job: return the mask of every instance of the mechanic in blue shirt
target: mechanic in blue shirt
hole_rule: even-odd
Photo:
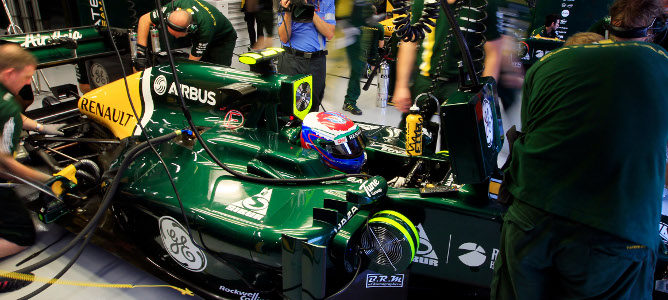
[[[280,0],[280,7],[287,11],[278,15],[278,31],[281,42],[286,51],[279,61],[278,68],[279,73],[291,75],[302,74],[311,74],[313,78],[313,91],[311,111],[318,111],[324,94],[326,71],[326,57],[327,53],[326,46],[327,41],[333,38],[335,27],[335,9],[334,0],[300,0],[306,2],[306,5],[293,5],[290,0]],[[310,19],[308,14],[308,5],[313,5],[315,11]],[[303,18],[304,14],[308,18]]]

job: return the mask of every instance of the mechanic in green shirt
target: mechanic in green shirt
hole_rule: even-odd
[[[458,63],[463,59],[453,35],[449,34],[450,28],[443,10],[439,10],[439,16],[436,22],[436,28],[420,42],[400,42],[397,60],[396,80],[393,97],[393,103],[400,111],[405,112],[399,126],[403,128],[408,110],[417,95],[427,92],[432,92],[441,103],[457,90],[459,82],[459,74]],[[475,68],[478,75],[491,76],[498,80],[501,60],[501,37],[498,31],[496,14],[497,8],[496,0],[479,0],[463,1],[447,0],[453,6],[460,27],[465,34],[465,38],[473,56]],[[433,105],[433,110],[420,112],[425,118],[425,126],[432,135],[436,135],[438,125],[426,122],[435,112],[437,106]],[[423,9],[424,0],[415,0],[412,6],[412,23],[418,20]],[[484,27],[482,34],[471,33]],[[475,21],[484,18],[481,25]],[[411,76],[414,82],[411,87]],[[484,10],[479,9],[484,6]]]
[[[668,129],[668,54],[663,48],[643,41],[648,37],[620,38],[613,33],[614,42],[609,41],[596,44],[568,46],[551,52],[530,68],[524,82],[521,118],[523,134],[515,141],[509,166],[505,171],[504,184],[514,199],[504,217],[500,251],[494,264],[495,274],[492,285],[492,299],[652,299],[653,276],[659,242],[659,229]],[[617,0],[610,9],[613,24],[626,29],[648,26],[662,11],[660,0]]]
[[[355,41],[347,47],[346,51],[350,65],[350,75],[346,94],[344,98],[343,110],[348,111],[355,115],[361,115],[362,111],[357,106],[357,100],[361,94],[360,84],[361,76],[364,71],[365,63],[369,60],[377,59],[379,47],[383,47],[384,43],[384,27],[373,19],[376,13],[376,7],[367,0],[357,0],[354,5],[350,23],[355,30],[348,30],[351,36],[347,37]]]
[[[214,6],[203,0],[174,0],[162,8],[168,32],[173,36],[177,38],[188,36],[192,38],[193,44],[189,58],[191,60],[197,60],[230,66],[237,37],[237,34],[229,20]],[[145,58],[147,49],[150,26],[160,26],[159,13],[155,10],[143,15],[139,20],[137,29],[138,59],[136,64],[139,70],[146,66],[141,64],[146,61],[140,58]]]
[[[21,114],[22,109],[15,97],[21,88],[29,84],[36,68],[37,61],[31,54],[15,44],[0,45],[0,171],[38,182],[46,182],[53,177],[28,167],[15,160],[14,156],[19,144],[22,129],[37,131],[48,134],[63,135],[58,130],[58,125],[42,125]],[[29,213],[12,188],[0,187],[0,258],[18,253],[35,242],[35,230]],[[5,278],[0,278],[0,293],[9,292],[21,288],[31,282]],[[0,174],[0,182],[5,182],[9,179]]]
[[[559,28],[560,20],[560,16],[556,14],[551,14],[546,16],[544,25],[537,28],[533,30],[530,36],[533,37],[537,37],[537,36],[545,38],[558,38],[555,30]]]

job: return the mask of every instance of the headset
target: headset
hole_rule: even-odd
[[[610,23],[606,23],[607,29],[614,35],[621,38],[640,38],[649,36],[649,31],[651,31],[653,35],[657,35],[664,32],[668,29],[668,19],[665,14],[664,14],[656,18],[655,18],[651,24],[647,26],[637,27],[631,27],[633,28],[615,26]]]
[[[198,27],[197,24],[194,24],[192,18],[192,12],[190,22],[187,26],[182,26],[172,23],[169,19],[170,16],[173,11],[172,10],[172,12],[169,13],[165,15],[165,22],[167,26],[168,27],[177,32],[181,32],[186,33],[188,34],[196,31]],[[183,10],[181,8],[176,8],[174,11],[175,11]]]

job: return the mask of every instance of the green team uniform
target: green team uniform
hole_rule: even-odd
[[[504,219],[500,253],[495,263],[495,275],[492,287],[493,299],[592,298],[633,299],[650,299],[653,287],[653,273],[659,241],[658,223],[660,218],[668,128],[668,53],[657,45],[641,42],[605,42],[598,44],[571,46],[552,51],[529,69],[524,84],[521,117],[523,135],[515,141],[509,168],[505,172],[505,185],[515,199]]]
[[[417,69],[413,75],[413,84],[410,89],[413,102],[417,96],[423,93],[432,92],[442,104],[453,93],[457,91],[459,84],[459,75],[458,62],[462,60],[462,54],[452,33],[450,35],[450,27],[444,12],[441,8],[436,23],[436,28],[432,28],[432,32],[427,34],[419,46],[416,59]],[[497,26],[497,0],[473,0],[469,2],[459,1],[452,6],[456,19],[465,38],[470,52],[474,58],[474,67],[478,75],[482,74],[483,66],[483,46],[484,42],[479,34],[474,34],[470,31],[483,31],[482,36],[487,42],[501,38]],[[421,16],[424,0],[415,0],[412,6],[412,23],[416,22]],[[425,120],[425,127],[433,135],[437,134],[439,125],[429,122],[430,117]],[[403,113],[399,126],[401,128],[405,127],[405,120],[408,113]],[[421,111],[423,116],[434,116],[436,107],[433,111]],[[472,22],[471,20],[483,19],[480,13],[485,13],[486,17],[481,22],[482,24]],[[429,147],[425,146],[425,150],[433,150],[435,143],[431,143]],[[474,9],[485,5],[485,11],[478,11]]]
[[[27,246],[34,244],[35,236],[35,230],[30,215],[20,199],[15,194],[13,188],[0,188],[0,237],[18,245]],[[0,84],[0,154],[5,155],[13,156],[19,144],[22,128],[21,107],[18,103],[15,98],[5,87]]]
[[[544,38],[557,38],[556,31],[552,31],[551,33],[548,33],[546,29],[546,26],[543,25],[543,26],[537,28],[532,31],[531,36],[532,37],[539,35]]]
[[[359,97],[361,92],[360,85],[361,76],[364,70],[365,64],[368,60],[372,61],[378,58],[378,50],[379,41],[382,41],[384,37],[384,28],[381,24],[377,23],[363,26],[360,26],[360,34],[356,37],[355,42],[346,48],[346,52],[351,66],[350,78],[348,84],[347,92],[344,99],[344,103],[350,103],[356,106],[356,102]]]
[[[189,36],[191,36],[193,44],[191,51],[191,56],[200,57],[202,61],[231,66],[232,57],[237,38],[237,34],[229,20],[216,8],[204,0],[174,0],[162,8],[166,18],[169,12],[179,9],[186,10],[192,14],[193,22],[193,29]],[[150,14],[150,19],[153,24],[160,24],[158,12],[154,10]]]

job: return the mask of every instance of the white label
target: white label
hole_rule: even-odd
[[[249,217],[256,220],[260,220],[266,216],[267,210],[271,196],[273,190],[268,188],[264,188],[261,192],[255,195],[251,196],[239,201],[233,203],[227,206],[226,209],[235,213]]]
[[[160,75],[158,76],[157,76],[153,84],[153,86],[155,93],[159,95],[163,95],[166,91],[167,85],[167,81],[164,75]]]
[[[423,228],[422,224],[418,224],[416,227],[419,233],[420,243],[419,247],[413,260],[414,263],[418,263],[436,267],[438,267],[438,259],[437,255],[430,242],[425,230]]]
[[[169,216],[164,216],[159,219],[159,227],[163,246],[170,256],[183,267],[194,272],[200,272],[206,268],[207,264],[206,256],[200,249],[196,247],[188,234],[187,230],[176,220]]]
[[[403,287],[404,283],[404,274],[387,275],[377,274],[367,274],[366,281],[366,288],[390,287],[399,287],[397,288]]]
[[[490,103],[488,99],[484,98],[482,102],[482,114],[485,132],[486,141],[487,143],[487,147],[491,147],[492,145],[494,134],[493,115]]]
[[[219,288],[219,290],[232,294],[240,296],[240,300],[259,300],[259,292],[246,292],[235,289],[231,289],[221,285]]]
[[[470,267],[477,267],[481,265],[485,262],[486,258],[486,254],[484,249],[480,246],[474,243],[469,242],[461,245],[458,249],[466,252],[458,257],[461,262]]]

